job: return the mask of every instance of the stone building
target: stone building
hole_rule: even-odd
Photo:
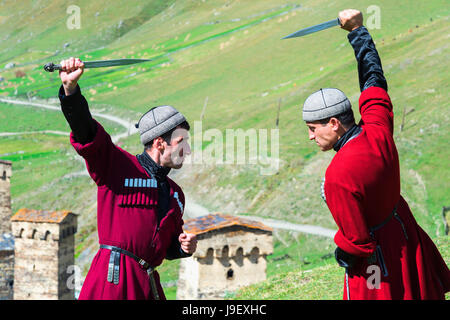
[[[13,299],[14,268],[14,239],[10,233],[5,233],[0,235],[0,300],[9,300]]]
[[[11,209],[10,182],[12,171],[12,164],[10,161],[0,160],[0,300],[12,299],[13,295],[14,263],[14,240],[11,234],[11,223],[10,225]]]
[[[12,213],[11,210],[10,182],[11,175],[12,171],[12,162],[4,160],[0,160],[0,235],[11,232],[10,218]]]
[[[14,286],[14,299],[22,300],[35,299],[74,299],[74,288],[71,284],[69,277],[74,276],[69,272],[74,264],[74,235],[77,230],[77,216],[69,211],[55,211],[53,212],[21,209],[11,218],[12,226],[12,233],[15,239]]]
[[[227,292],[234,291],[243,286],[266,280],[266,256],[273,253],[272,236],[272,229],[261,223],[234,216],[221,214],[211,214],[195,219],[187,220],[184,225],[184,232],[197,234],[198,243],[197,250],[191,257],[182,259],[181,258],[177,294],[177,299],[222,299]]]

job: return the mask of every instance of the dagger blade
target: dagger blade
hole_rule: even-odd
[[[338,18],[326,22],[302,29],[295,32],[282,38],[282,39],[286,39],[304,36],[305,35],[317,32],[326,29],[336,26],[341,25],[339,18]]]
[[[84,67],[87,68],[95,68],[106,67],[126,65],[141,63],[149,61],[153,61],[150,59],[115,59],[111,60],[105,60],[89,61],[85,61],[84,63]],[[55,70],[61,70],[61,65],[59,64],[54,64],[51,62],[44,65],[44,70],[48,72],[52,72]]]
[[[114,60],[106,60],[88,61],[84,62],[85,66],[85,68],[96,68],[103,67],[116,66],[134,64],[140,63],[148,61],[152,61],[148,59],[116,59]]]

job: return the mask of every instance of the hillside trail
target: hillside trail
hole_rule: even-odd
[[[98,118],[102,118],[114,122],[118,124],[126,129],[124,132],[111,136],[112,142],[117,143],[121,139],[130,135],[137,133],[139,131],[135,128],[134,124],[119,117],[109,114],[105,114],[97,112],[91,112],[92,116]],[[19,105],[30,106],[38,108],[41,108],[53,111],[61,112],[61,107],[48,104],[34,102],[23,100],[17,100],[9,98],[0,98],[0,102]],[[69,133],[67,132],[48,130],[41,131],[20,132],[14,133],[0,133],[0,136],[7,136],[23,134],[36,133],[50,133],[60,135],[69,135]],[[71,178],[79,176],[89,176],[86,168],[85,170],[69,173],[61,178]],[[84,164],[84,160],[79,157],[76,158]]]
[[[281,220],[269,219],[256,216],[237,216],[261,222],[272,228],[310,234],[329,238],[333,238],[337,230],[328,229],[320,226],[297,224]],[[96,112],[92,112],[92,116],[109,120],[123,127],[125,131],[111,137],[114,144],[122,138],[123,138],[138,132],[133,123],[113,115]],[[184,216],[189,219],[198,217],[212,213],[200,204],[193,201],[189,195],[185,193],[186,201]],[[48,104],[34,102],[23,100],[17,100],[9,98],[0,98],[0,102],[10,104],[14,104],[46,109],[48,110],[61,112],[60,106],[56,106]],[[0,136],[16,135],[28,133],[50,133],[64,135],[70,135],[66,132],[47,130],[42,131],[35,131],[19,133],[0,133]],[[80,176],[89,176],[86,168],[85,170],[74,172],[67,174],[60,179]],[[84,163],[84,160],[80,157],[77,158]]]
[[[43,130],[39,131],[32,131],[12,132],[0,132],[0,137],[10,136],[21,135],[40,134],[52,134],[57,135],[68,136],[70,135],[68,132],[52,130]]]

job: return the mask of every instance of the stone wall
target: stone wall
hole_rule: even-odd
[[[39,239],[36,234],[32,237],[30,233],[23,233],[21,238],[15,237],[15,267],[14,300],[49,299],[58,299],[58,251],[59,247],[58,242],[50,237],[44,240]]]
[[[198,245],[197,250],[192,257],[181,259],[177,293],[177,299],[222,299],[229,292],[235,291],[241,287],[266,280],[267,255],[272,253],[272,232],[247,228],[239,226],[235,226],[197,235]]]
[[[74,299],[74,288],[68,288],[67,281],[71,274],[67,273],[69,265],[74,265],[74,235],[76,231],[76,216],[71,214],[61,223],[51,223],[20,221],[13,221],[12,228],[15,239],[14,292],[14,300],[30,300],[37,299],[39,300]]]
[[[0,160],[0,300],[13,299],[14,265],[14,242],[11,233],[11,226],[10,222],[11,212],[10,181],[12,164],[8,161]]]
[[[13,292],[14,270],[14,250],[0,250],[0,300],[13,300]]]
[[[11,207],[10,184],[10,179],[12,172],[12,167],[11,162],[2,160],[0,160],[0,235],[6,233],[10,233],[11,231],[10,219],[11,215]]]
[[[76,217],[75,215],[70,215],[60,226],[61,231],[59,244],[58,263],[58,300],[74,300],[74,287],[68,284],[69,277],[73,276],[73,273],[68,273],[69,266],[73,266],[75,264],[74,260],[75,248],[75,234],[77,230]]]

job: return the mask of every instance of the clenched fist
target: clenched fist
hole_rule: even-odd
[[[67,96],[75,92],[76,87],[78,81],[83,73],[84,69],[84,63],[80,59],[71,57],[70,59],[64,60],[61,61],[61,70],[59,71],[59,75],[63,84],[66,96]]]
[[[192,254],[194,253],[197,247],[197,241],[196,236],[195,234],[191,234],[183,233],[181,234],[180,234],[178,239],[181,245],[181,248],[185,253]]]
[[[363,17],[361,12],[357,10],[353,9],[347,9],[340,12],[339,13],[339,18],[341,22],[341,28],[342,28],[348,31],[352,31],[363,25]]]

